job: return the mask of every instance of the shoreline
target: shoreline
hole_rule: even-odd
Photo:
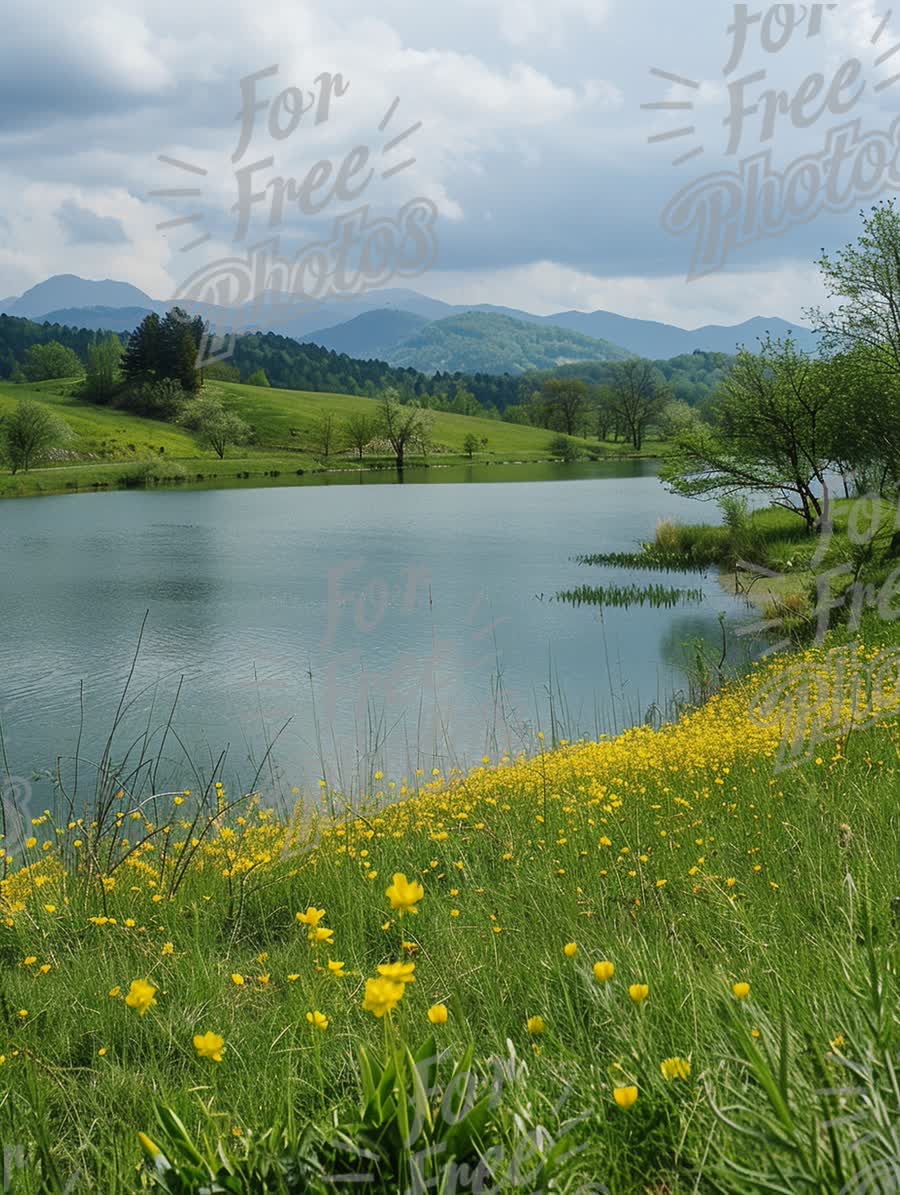
[[[127,460],[38,468],[19,474],[9,474],[0,479],[0,486],[19,480],[26,483],[18,493],[0,487],[0,500],[132,491],[193,491],[240,488],[257,489],[321,484],[328,485],[336,478],[347,477],[347,482],[378,474],[398,474],[394,462],[374,463],[360,467],[349,465],[336,467],[296,468],[296,459],[274,456],[214,461],[214,471],[194,472],[190,468],[206,465],[207,458],[170,461],[186,469],[185,477],[146,482],[139,482],[125,474],[110,481],[72,478],[71,473],[81,471],[132,470],[145,462]],[[456,459],[408,463],[403,471],[413,474],[423,471],[501,467],[512,469],[547,466],[578,467],[662,460],[660,456],[632,453],[610,455],[567,463],[558,458],[483,460]],[[508,484],[536,479],[532,478],[505,478]]]

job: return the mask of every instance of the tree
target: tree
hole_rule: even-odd
[[[210,397],[202,397],[193,400],[184,406],[179,422],[184,426],[196,433],[201,443],[211,448],[220,459],[224,458],[228,445],[244,443],[250,436],[251,430],[248,424],[238,416],[224,408],[217,399]]]
[[[68,426],[41,404],[28,399],[18,401],[14,410],[0,422],[0,440],[13,474],[20,470],[27,472],[31,466],[46,457],[51,449],[66,442],[72,436]]]
[[[223,361],[214,361],[204,367],[204,373],[207,380],[222,381],[240,383],[240,371],[235,366]]]
[[[187,397],[176,380],[169,378],[158,378],[130,388],[118,399],[118,403],[123,409],[145,417],[169,421],[177,419],[182,410]]]
[[[448,409],[454,413],[469,416],[484,414],[481,405],[470,390],[463,385],[458,385],[453,399],[448,405]]]
[[[471,432],[466,434],[463,444],[464,451],[471,461],[475,452],[479,446],[479,439]]]
[[[543,399],[547,415],[547,424],[559,426],[568,436],[576,434],[582,423],[588,407],[589,392],[587,384],[579,379],[552,379],[545,382],[543,388]]]
[[[334,447],[336,436],[335,418],[332,412],[324,412],[313,425],[313,443],[317,456],[323,461],[327,461],[331,455]]]
[[[95,402],[106,403],[110,400],[117,386],[119,375],[119,368],[123,353],[121,341],[114,335],[109,335],[88,348],[88,366],[84,386],[84,394]]]
[[[573,440],[564,434],[557,434],[551,441],[550,446],[550,450],[554,456],[559,458],[566,463],[570,463],[576,460],[577,456],[577,451],[576,446]]]
[[[823,339],[823,349],[835,355],[834,368],[841,373],[845,405],[845,451],[855,472],[877,482],[880,489],[895,488],[900,480],[900,214],[893,199],[874,205],[863,219],[862,234],[832,257],[823,251],[819,264],[829,300],[845,300],[828,311],[814,310],[807,313]]]
[[[415,446],[426,461],[433,442],[435,415],[430,409],[422,409],[420,413],[420,420],[413,437],[413,442]]]
[[[649,361],[635,358],[614,365],[611,384],[612,411],[626,430],[636,451],[641,449],[647,427],[658,415],[662,405],[663,383],[661,377]]]
[[[246,384],[261,387],[270,387],[271,384],[264,368],[258,368],[247,377]]]
[[[156,371],[159,376],[176,379],[186,393],[194,393],[200,388],[201,380],[198,364],[198,357],[203,329],[202,320],[192,320],[183,309],[176,306],[167,312],[160,326],[159,353]]]
[[[616,410],[614,395],[609,385],[594,387],[595,403],[594,411],[596,423],[596,432],[598,440],[604,442],[608,437],[610,430],[615,429],[615,435],[617,439],[619,417]]]
[[[162,320],[154,313],[149,314],[130,337],[123,362],[123,372],[128,380],[132,382],[154,379],[169,379],[177,382],[183,391],[194,394],[200,387],[203,378],[198,367],[198,358],[204,327],[202,319],[192,318],[180,307],[172,307]]]
[[[377,426],[374,419],[364,414],[353,414],[344,422],[343,437],[346,446],[356,452],[359,461],[363,460],[366,449],[376,434]]]
[[[155,313],[149,313],[129,337],[122,364],[122,372],[128,380],[134,382],[156,374],[160,361],[160,317]]]
[[[812,361],[789,338],[784,341],[767,340],[756,355],[742,349],[712,406],[713,425],[697,421],[677,435],[663,465],[662,477],[675,492],[694,497],[718,497],[755,491],[802,517],[811,532],[821,516],[821,498],[827,468],[833,460],[840,398],[828,362]]]
[[[24,373],[28,381],[37,381],[60,378],[79,377],[84,372],[82,362],[74,351],[54,340],[44,344],[32,344],[27,351],[24,366]]]
[[[695,421],[696,415],[692,407],[684,401],[673,399],[662,405],[658,418],[659,430],[665,438],[673,438],[686,429]]]
[[[393,449],[398,470],[403,468],[407,448],[416,442],[423,429],[423,411],[418,405],[411,402],[406,404],[401,403],[396,388],[389,387],[382,394],[379,411],[381,430]]]

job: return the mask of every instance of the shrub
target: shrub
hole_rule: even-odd
[[[561,434],[554,437],[551,441],[549,447],[552,454],[566,463],[570,463],[577,459],[578,453],[575,443],[570,437]]]

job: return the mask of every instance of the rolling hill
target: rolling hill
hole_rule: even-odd
[[[447,372],[518,374],[584,360],[605,361],[624,359],[629,354],[619,346],[574,332],[482,312],[469,312],[428,323],[387,352],[386,359],[394,366],[414,368],[424,373]]]
[[[180,426],[85,402],[76,395],[77,383],[71,379],[23,385],[0,381],[0,418],[12,410],[19,399],[28,398],[46,406],[69,426],[71,439],[51,464],[13,475],[0,465],[0,497],[58,493],[100,488],[125,488],[146,484],[145,471],[166,480],[213,486],[237,484],[252,479],[260,484],[289,484],[302,475],[330,470],[356,470],[359,466],[352,453],[338,444],[326,465],[317,455],[317,429],[324,415],[333,415],[338,438],[348,417],[362,414],[374,421],[378,413],[378,401],[361,396],[281,390],[226,382],[207,382],[203,392],[215,397],[251,425],[254,435],[251,445],[230,448],[221,461]],[[465,440],[471,434],[479,441],[475,459],[479,463],[544,461],[554,458],[552,431],[483,418],[434,411],[429,465],[466,461]],[[365,468],[394,467],[389,446],[375,435],[363,463]],[[626,452],[625,445],[602,445],[575,437],[575,443],[592,456],[619,456]],[[423,460],[415,453],[406,458],[411,467]]]
[[[387,356],[394,348],[419,331],[429,322],[426,318],[412,312],[386,309],[365,312],[346,322],[308,334],[299,338],[301,342],[314,344],[326,349],[358,358],[373,358],[387,360]]]

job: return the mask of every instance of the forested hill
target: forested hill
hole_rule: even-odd
[[[393,367],[382,361],[357,359],[273,333],[255,333],[237,337],[230,365],[243,380],[262,368],[273,387],[374,396],[387,385],[421,395],[433,388],[429,378],[413,369]],[[12,380],[41,380],[29,376],[28,351],[32,346],[57,342],[72,350],[85,365],[89,347],[111,333],[72,327],[64,324],[44,323],[0,314],[0,378]],[[128,333],[115,332],[122,342],[128,342]]]
[[[451,402],[466,393],[488,411],[500,412],[527,401],[548,377],[576,377],[601,386],[611,380],[615,361],[582,361],[514,375],[509,373],[442,371],[429,376],[414,368],[391,365],[381,360],[363,360],[274,333],[258,333],[238,336],[233,357],[222,369],[223,375],[243,382],[262,369],[272,387],[371,396],[392,385],[405,395],[421,398],[441,394]],[[15,380],[41,380],[29,371],[28,351],[32,346],[56,342],[72,350],[85,365],[89,347],[109,333],[0,315],[0,378]],[[674,397],[695,405],[708,396],[719,382],[731,359],[726,354],[698,352],[655,363],[670,386]],[[115,333],[124,343],[128,334]]]
[[[631,354],[610,342],[551,325],[543,325],[483,312],[469,312],[428,323],[389,350],[386,357],[393,365],[410,366],[430,374],[440,370],[449,371],[522,374],[531,370],[553,369],[565,363],[579,361],[614,361],[628,358]]]

